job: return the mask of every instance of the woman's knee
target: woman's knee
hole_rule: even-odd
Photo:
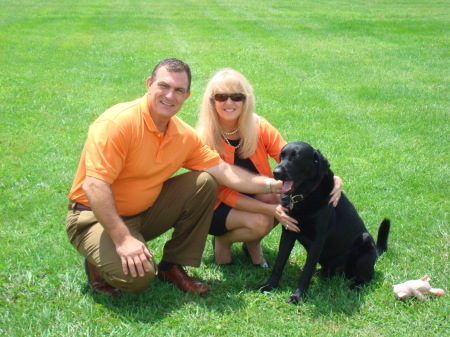
[[[273,217],[262,214],[258,214],[253,217],[252,226],[251,226],[253,231],[260,237],[258,238],[262,238],[268,234],[269,234],[273,227]]]
[[[278,194],[257,194],[256,196],[255,194],[255,199],[268,204],[279,204],[280,202],[280,195]]]

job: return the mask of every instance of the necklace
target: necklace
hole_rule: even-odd
[[[239,128],[236,129],[236,130],[229,132],[222,131],[221,133],[223,136],[228,135],[232,135],[238,132],[239,130]]]
[[[232,146],[228,139],[226,138],[224,134],[222,134],[222,136],[225,141],[228,145]],[[236,150],[241,146],[242,142],[242,137],[239,141],[238,145],[235,148]]]

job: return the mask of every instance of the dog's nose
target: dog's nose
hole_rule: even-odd
[[[276,180],[283,180],[284,176],[284,173],[283,168],[278,165],[278,166],[275,167],[273,171],[273,175]]]

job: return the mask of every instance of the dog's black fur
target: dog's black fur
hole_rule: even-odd
[[[374,265],[379,255],[387,250],[387,241],[391,222],[385,218],[381,224],[376,245],[353,205],[343,193],[336,208],[329,204],[330,198],[330,193],[334,186],[334,175],[326,158],[317,150],[305,142],[295,142],[285,145],[280,154],[280,163],[273,171],[275,179],[285,181],[294,181],[293,186],[288,193],[281,196],[283,206],[289,209],[289,215],[297,220],[300,233],[296,233],[283,228],[279,246],[279,252],[270,278],[259,287],[263,291],[270,291],[277,286],[296,239],[304,246],[307,252],[306,261],[298,282],[297,288],[287,302],[298,304],[302,299],[319,262],[322,267],[322,272],[329,277],[340,272],[353,281],[352,288],[365,283],[371,281],[374,275]]]

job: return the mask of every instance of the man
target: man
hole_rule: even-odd
[[[95,293],[102,293],[112,296],[119,296],[121,291],[135,293],[145,290],[157,275],[161,280],[175,283],[182,291],[206,294],[210,287],[189,277],[182,266],[187,265],[199,267],[213,211],[213,206],[218,190],[218,183],[246,193],[258,194],[281,190],[283,182],[252,174],[223,162],[217,154],[206,146],[191,127],[175,116],[190,95],[191,73],[188,65],[177,59],[171,58],[160,61],[146,82],[148,90],[144,97],[135,101],[116,105],[103,113],[90,127],[77,172],[69,197],[69,210],[66,221],[66,228],[70,241],[85,258],[85,267],[89,283]],[[172,238],[165,244],[162,260],[157,267],[146,243],[173,228]],[[193,171],[172,177],[181,166]]]

